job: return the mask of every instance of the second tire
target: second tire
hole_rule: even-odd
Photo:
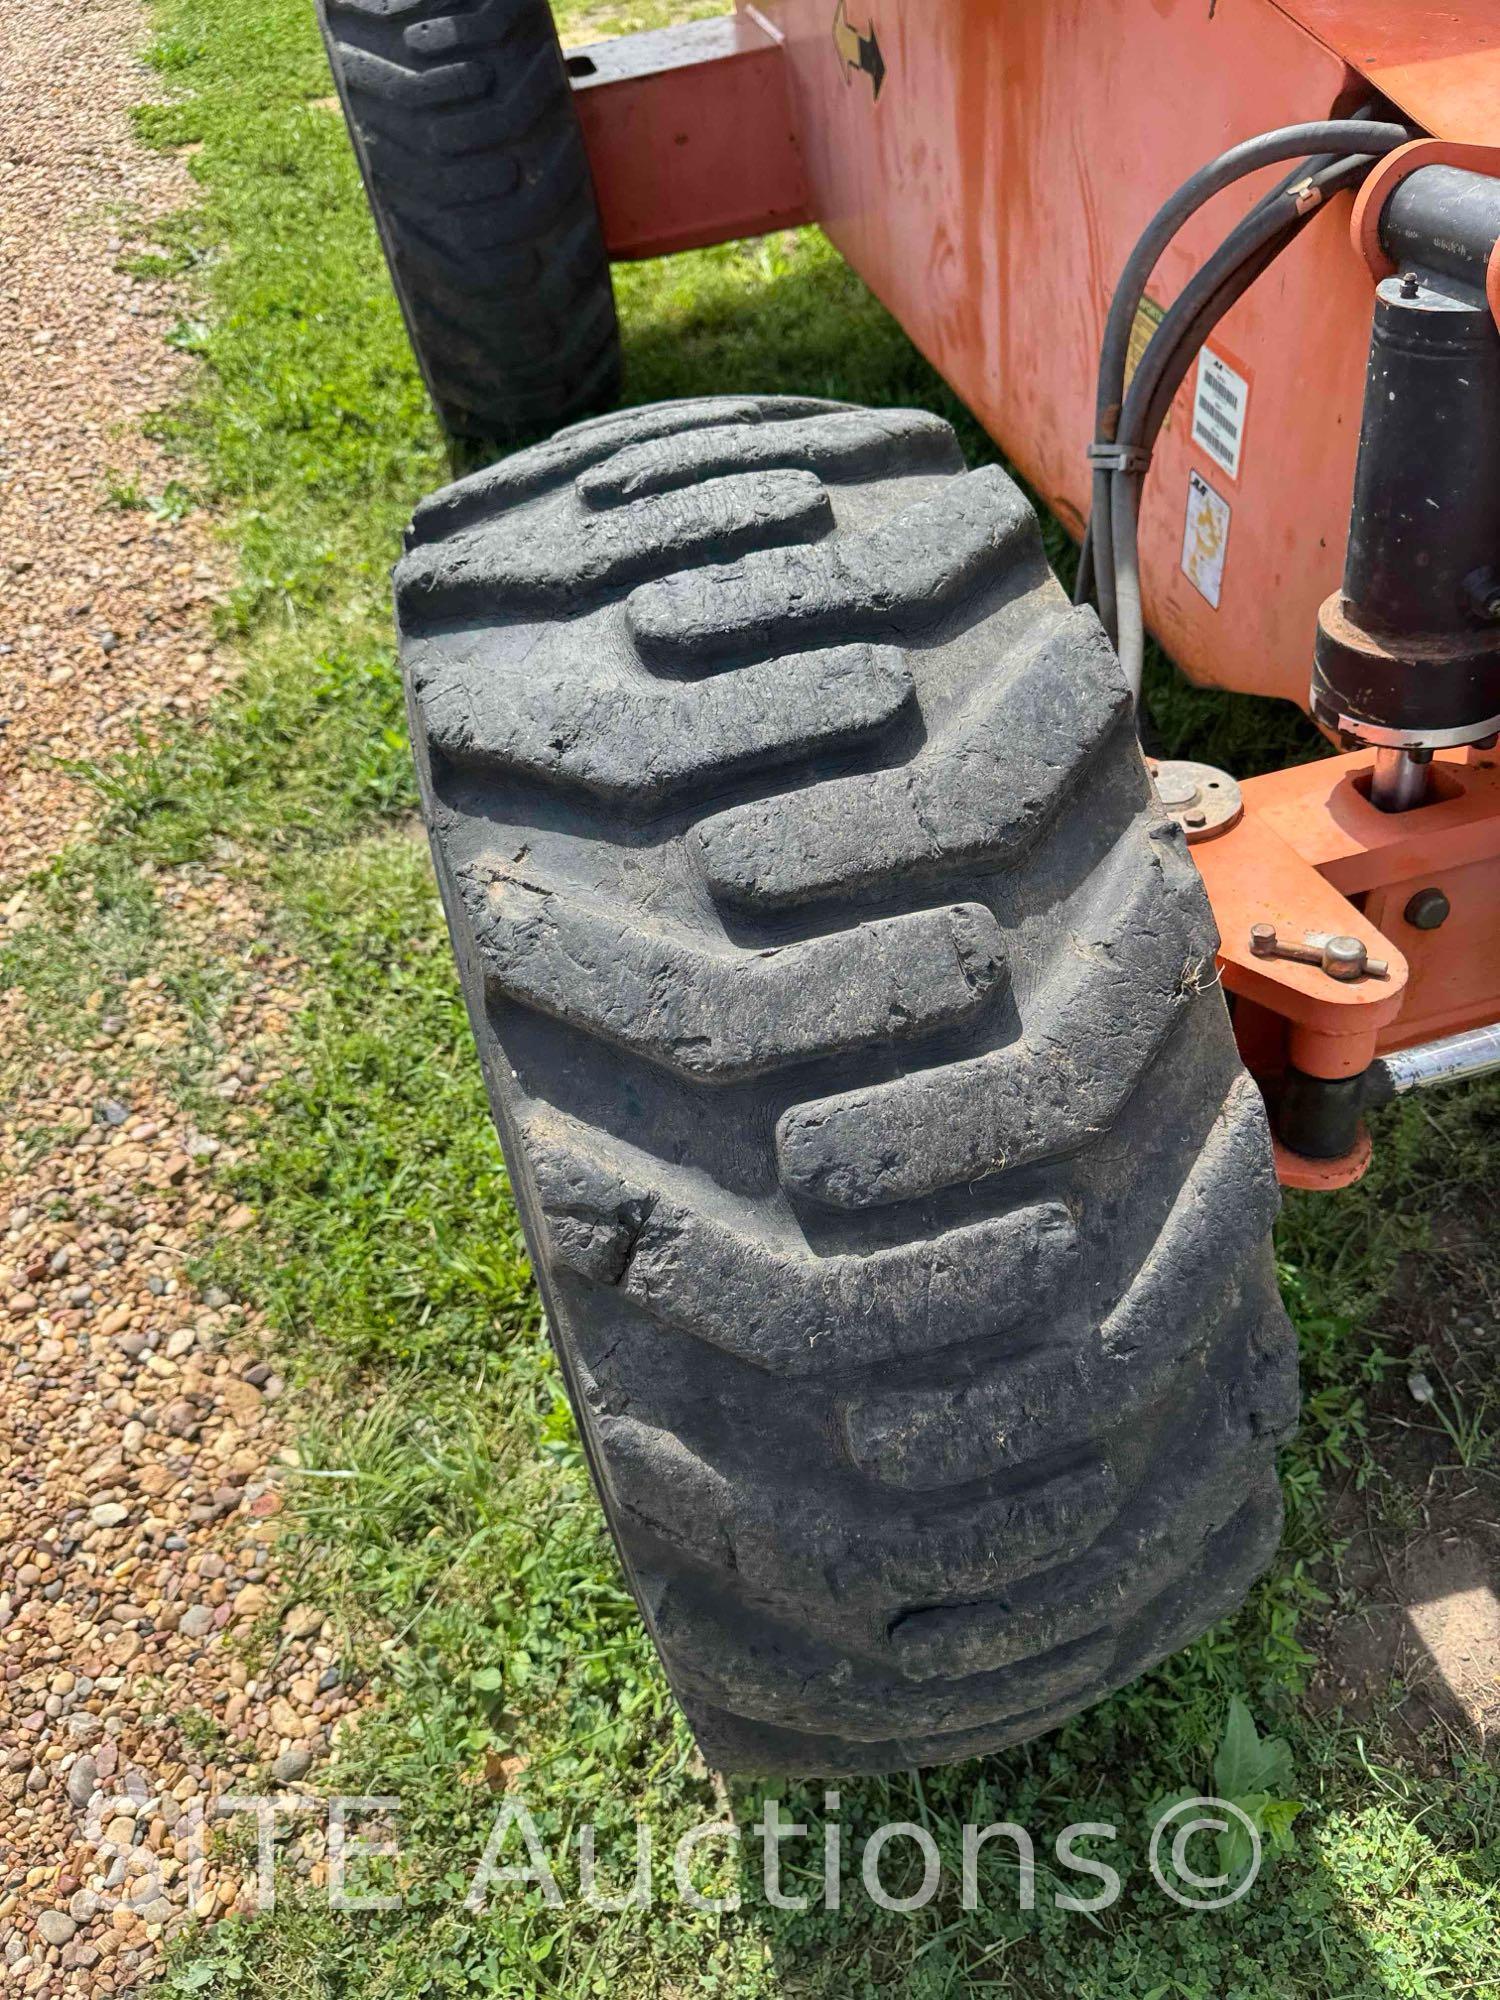
[[[416,358],[444,427],[455,436],[504,443],[545,432],[572,416],[611,405],[618,393],[620,358],[609,266],[572,92],[547,0],[318,0],[325,41],[351,138]]]

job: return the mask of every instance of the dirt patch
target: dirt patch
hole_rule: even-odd
[[[1485,1745],[1500,1731],[1500,1534],[1490,1522],[1450,1520],[1388,1554],[1377,1532],[1358,1535],[1343,1570],[1345,1585],[1361,1603],[1331,1625],[1323,1641],[1322,1688],[1327,1696],[1337,1695],[1353,1715],[1366,1718],[1393,1703],[1415,1735],[1425,1733],[1434,1724]]]
[[[1312,1693],[1319,1706],[1340,1708],[1360,1722],[1391,1713],[1406,1727],[1418,1756],[1423,1743],[1438,1757],[1455,1742],[1489,1746],[1500,1733],[1500,1457],[1495,1447],[1492,1407],[1500,1377],[1500,1314],[1486,1295],[1494,1264],[1488,1241],[1492,1226],[1482,1183],[1468,1190],[1462,1212],[1444,1218],[1434,1248],[1409,1259],[1375,1333],[1388,1352],[1411,1355],[1371,1395],[1367,1416],[1376,1475],[1359,1491],[1351,1480],[1336,1503],[1332,1528],[1348,1542],[1338,1566],[1321,1579],[1335,1606],[1314,1640],[1321,1662]],[[1475,1302],[1476,1310],[1454,1307],[1454,1298]]]
[[[1407,1618],[1452,1701],[1464,1712],[1482,1738],[1487,1740],[1500,1724],[1500,1554],[1500,1538],[1486,1525],[1484,1536],[1457,1540],[1450,1548],[1419,1552],[1420,1563],[1409,1566],[1407,1582]]]

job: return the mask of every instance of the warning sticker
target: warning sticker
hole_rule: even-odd
[[[1148,295],[1143,295],[1136,310],[1130,331],[1125,374],[1125,385],[1128,389],[1152,336],[1164,317],[1164,309]]]
[[[1193,408],[1192,437],[1231,478],[1238,477],[1248,405],[1249,381],[1210,347],[1205,346],[1200,353]]]
[[[1182,571],[1213,608],[1219,609],[1231,512],[1229,503],[1195,471],[1189,471],[1185,534],[1181,564]]]

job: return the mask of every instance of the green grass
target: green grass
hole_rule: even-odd
[[[1097,1917],[1054,1908],[1055,1868],[1024,1913],[999,1843],[986,1848],[980,1912],[959,1907],[956,1859],[938,1900],[912,1916],[879,1911],[849,1878],[842,1911],[769,1909],[752,1842],[716,1882],[742,1890],[740,1911],[559,1909],[517,1888],[476,1917],[461,1905],[507,1782],[526,1800],[565,1889],[577,1883],[576,1828],[596,1821],[605,1882],[628,1872],[636,1817],[654,1829],[659,1868],[681,1831],[720,1812],[623,1589],[542,1331],[413,813],[414,796],[390,641],[386,581],[405,514],[447,472],[362,202],[306,0],[155,0],[162,101],[139,117],[149,143],[194,146],[199,200],[169,231],[155,270],[186,271],[196,304],[175,337],[203,359],[201,393],[161,425],[183,454],[179,495],[215,504],[234,544],[239,580],[225,622],[245,672],[211,719],[94,776],[108,812],[105,838],[66,857],[33,891],[40,915],[7,956],[41,1035],[66,1039],[136,976],[157,969],[196,1025],[166,1077],[212,1130],[204,1079],[243,967],[219,962],[174,919],[163,887],[209,864],[241,873],[266,910],[263,952],[295,949],[308,971],[266,1125],[232,1174],[260,1225],[230,1248],[205,1246],[202,1275],[258,1305],[293,1372],[303,1428],[285,1560],[343,1630],[349,1670],[370,1675],[377,1702],[323,1778],[333,1788],[402,1798],[402,1910],[340,1915],[287,1878],[275,1912],[184,1939],[171,1964],[173,1991],[284,2000],[480,1994],[947,1996],[1164,2000],[1437,1996],[1496,1988],[1500,1796],[1493,1767],[1445,1740],[1417,1742],[1384,1710],[1356,1727],[1307,1695],[1315,1630],[1339,1581],[1335,1497],[1356,1484],[1402,1512],[1379,1468],[1382,1393],[1409,1365],[1381,1304],[1485,1160],[1494,1100],[1473,1092],[1433,1123],[1410,1108],[1384,1118],[1375,1173],[1341,1201],[1291,1200],[1279,1236],[1286,1292],[1304,1340],[1308,1418],[1285,1464],[1290,1526],[1280,1562],[1239,1617],[1054,1737],[978,1764],[845,1786],[835,1815],[818,1787],[789,1787],[784,1807],[815,1829],[837,1817],[848,1854],[882,1820],[916,1821],[953,1861],[962,1820],[1019,1819],[1045,1843],[1073,1820],[1115,1821],[1126,1895]],[[994,449],[821,238],[805,231],[618,272],[632,400],[735,389],[792,390],[933,407],[954,418],[975,459]],[[1294,1838],[1247,1900],[1221,1916],[1185,1916],[1153,1890],[1143,1859],[1148,1809],[1165,1794],[1204,1784],[1234,1695],[1290,1745]],[[1162,741],[1254,768],[1316,747],[1295,718],[1181,687],[1155,662],[1149,702]],[[587,37],[703,11],[657,4],[621,12],[563,1],[564,31]],[[1482,1448],[1472,1400],[1453,1416],[1467,1452]],[[741,1790],[734,1805],[748,1827],[760,1800]]]

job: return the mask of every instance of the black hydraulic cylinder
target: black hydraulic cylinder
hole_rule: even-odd
[[[1381,285],[1372,334],[1367,401],[1356,478],[1343,592],[1356,616],[1396,633],[1468,632],[1477,622],[1465,581],[1500,557],[1500,335],[1484,302],[1449,295],[1417,281],[1409,298],[1399,278]]]
[[[1411,272],[1382,281],[1377,290],[1344,582],[1320,614],[1312,701],[1318,716],[1355,740],[1435,748],[1483,738],[1500,725],[1500,335],[1483,294],[1453,279]]]

